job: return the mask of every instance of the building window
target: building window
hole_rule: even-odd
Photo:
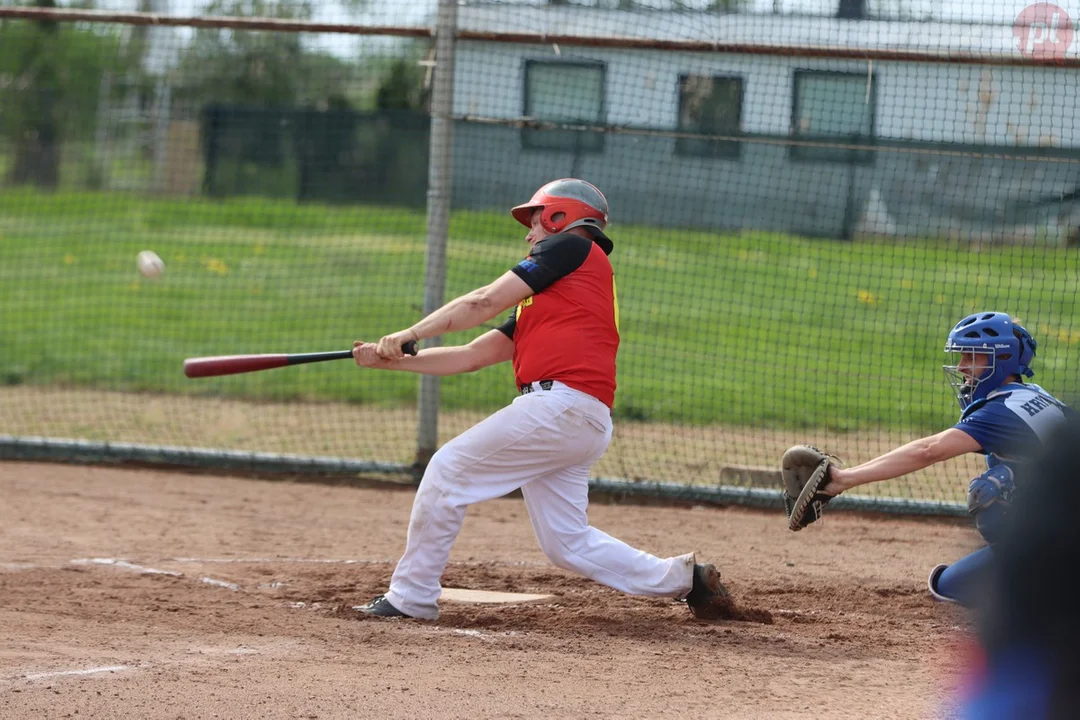
[[[682,75],[679,80],[679,107],[678,128],[680,132],[708,135],[738,136],[741,130],[743,95],[743,79],[738,77]],[[679,137],[676,141],[676,155],[718,158],[739,158],[742,143],[736,141],[686,137]]]
[[[546,61],[527,61],[525,68],[525,116],[551,122],[590,125],[603,125],[605,121],[604,94],[605,86],[605,67],[603,63],[593,63]],[[522,129],[523,148],[549,150],[583,152],[602,152],[604,144],[604,133],[584,130],[544,129]]]
[[[873,159],[873,152],[864,148],[872,144],[874,139],[874,117],[876,85],[872,74],[816,71],[796,71],[794,79],[794,92],[792,134],[797,139],[843,144],[850,147],[792,146],[791,151],[793,159],[813,161],[870,163]]]

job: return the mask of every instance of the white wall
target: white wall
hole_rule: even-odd
[[[505,119],[523,115],[524,68],[526,59],[603,61],[607,67],[606,107],[608,124],[674,129],[677,124],[679,74],[738,75],[744,77],[743,131],[755,134],[787,134],[790,130],[793,73],[797,68],[866,73],[871,64],[863,61],[796,57],[565,48],[557,55],[552,47],[462,41],[458,46],[455,114]],[[876,136],[889,139],[972,144],[1080,147],[1080,70],[1070,69],[952,65],[939,63],[873,62],[872,67],[877,83]]]

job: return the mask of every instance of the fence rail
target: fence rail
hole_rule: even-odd
[[[777,458],[792,443],[813,442],[854,464],[956,422],[955,405],[939,375],[944,334],[962,315],[987,308],[1019,316],[1040,342],[1036,381],[1065,400],[1075,400],[1080,348],[1080,96],[1075,51],[1025,55],[1002,40],[1012,27],[954,41],[945,26],[920,46],[925,25],[869,23],[864,37],[842,20],[648,15],[655,23],[582,9],[456,5],[442,3],[443,18],[413,25],[328,23],[278,18],[200,17],[0,6],[0,60],[0,406],[0,459],[155,463],[265,472],[414,474],[439,446],[512,398],[513,380],[506,366],[443,380],[335,367],[307,367],[195,382],[182,377],[185,356],[331,350],[404,328],[445,301],[494,279],[521,258],[523,229],[506,212],[549,179],[578,175],[601,187],[611,203],[622,334],[615,436],[591,483],[597,492],[779,507]],[[963,490],[981,463],[974,455],[834,502],[837,508],[963,516]],[[163,257],[167,271],[157,280],[137,274],[134,257],[147,248]],[[350,35],[385,39],[380,56],[353,53]],[[436,341],[465,344],[493,324]],[[145,34],[156,28],[188,28],[191,34]]]
[[[1043,56],[940,50],[897,50],[885,48],[854,48],[835,45],[811,45],[787,46],[765,43],[732,42],[624,37],[605,37],[581,34],[537,32],[516,32],[459,28],[452,34],[458,40],[513,44],[737,54],[774,56],[783,55],[811,58],[828,58],[879,61],[1064,68],[1080,68],[1080,57]],[[385,25],[322,22],[262,17],[184,16],[137,12],[24,7],[0,7],[0,19],[6,18],[38,21],[110,23],[135,26],[210,28],[256,31],[374,36],[434,39],[437,33],[435,26]],[[985,23],[984,27],[1000,27]]]

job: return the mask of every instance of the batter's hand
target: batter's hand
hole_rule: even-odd
[[[352,352],[353,358],[358,366],[371,368],[382,369],[389,368],[393,363],[393,361],[383,359],[377,353],[377,345],[374,343],[366,343],[362,341],[354,341]]]
[[[388,360],[395,360],[403,358],[405,354],[402,346],[409,342],[414,342],[419,340],[415,332],[410,329],[398,332],[384,337],[379,341],[376,351],[379,357]]]

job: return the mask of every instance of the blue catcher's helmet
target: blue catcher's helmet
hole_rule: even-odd
[[[945,353],[959,353],[956,364],[943,366],[947,379],[955,391],[962,410],[966,410],[972,403],[983,399],[1002,385],[1012,375],[1032,377],[1034,373],[1028,366],[1035,356],[1036,343],[1028,331],[1014,322],[1008,314],[999,312],[980,312],[964,318],[950,331],[945,346]]]

